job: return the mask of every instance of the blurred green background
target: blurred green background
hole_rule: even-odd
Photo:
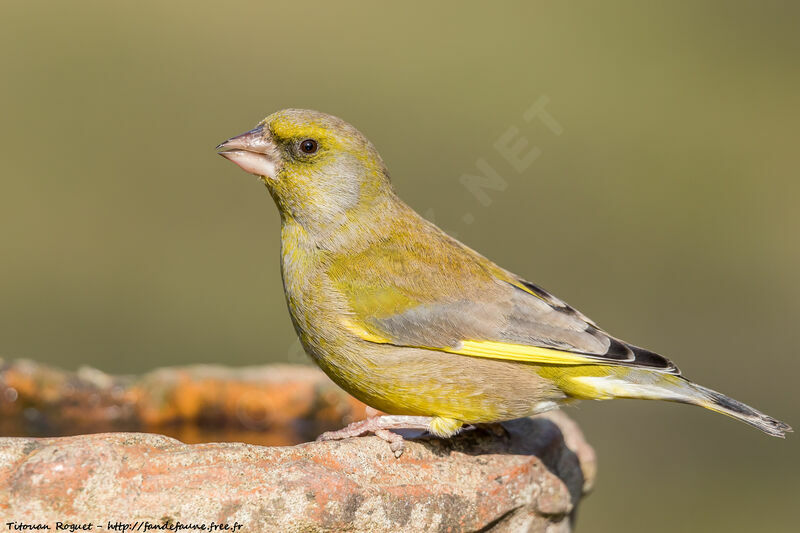
[[[800,120],[800,7],[788,2],[528,2],[475,6],[462,3],[408,4],[397,7],[337,3],[29,1],[0,7],[0,102],[0,357],[28,357],[68,368],[89,364],[110,372],[139,373],[160,365],[203,363],[243,364],[301,360],[285,305],[278,265],[279,220],[271,199],[255,179],[216,155],[213,146],[282,107],[310,107],[341,116],[361,129],[380,149],[402,198],[469,245],[576,306],[616,335],[671,356],[688,376],[796,425],[800,424],[797,383],[800,366],[800,220],[797,152]],[[579,420],[600,457],[600,482],[582,507],[578,530],[605,532],[795,531],[800,482],[797,436],[782,441],[702,410],[662,402],[584,403],[568,412]],[[529,168],[517,173],[494,148],[495,140],[513,126],[542,152]],[[483,157],[508,182],[505,191],[485,190],[491,202],[487,207],[458,181]],[[525,122],[521,114],[541,97],[564,132],[557,136],[540,121]]]

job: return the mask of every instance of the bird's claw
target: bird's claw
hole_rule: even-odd
[[[372,417],[360,421],[354,422],[342,429],[323,433],[315,440],[319,441],[338,440],[360,436],[370,433],[389,443],[390,448],[394,455],[399,458],[403,454],[405,441],[401,435],[390,430],[403,428],[414,429],[429,429],[430,417],[401,416],[385,415]]]
[[[370,433],[389,443],[391,450],[396,457],[400,457],[404,450],[404,440],[402,435],[381,427],[377,417],[373,417],[365,420],[352,423],[345,427],[339,430],[325,432],[317,437],[316,441],[340,440],[353,437],[358,437]]]
[[[394,454],[397,459],[403,454],[405,442],[403,436],[387,429],[379,429],[374,431],[375,435],[385,441],[388,442],[391,450]]]

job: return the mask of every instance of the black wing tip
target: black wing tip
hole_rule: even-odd
[[[609,339],[609,346],[606,352],[601,357],[607,359],[609,363],[627,365],[646,368],[658,371],[678,375],[682,374],[677,366],[667,358],[656,353],[624,342],[612,337],[595,326],[589,319],[585,319],[588,323],[586,331],[596,335],[601,335]],[[582,316],[572,307],[558,299],[541,287],[518,277],[517,281],[529,291],[548,302],[555,310],[573,316]]]
[[[626,344],[612,337],[608,337],[609,341],[609,347],[604,356],[605,357],[612,358],[621,362],[635,362],[635,353],[633,349]]]
[[[626,345],[634,352],[634,360],[632,364],[635,366],[650,368],[664,372],[679,375],[681,373],[677,366],[669,359],[657,353],[632,345]]]
[[[624,342],[612,337],[605,333],[590,325],[587,329],[590,333],[602,335],[608,338],[609,342],[609,346],[603,357],[607,358],[620,363],[632,366],[646,368],[679,375],[680,371],[674,363],[665,357],[656,353]]]

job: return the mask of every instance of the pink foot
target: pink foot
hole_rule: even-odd
[[[395,456],[400,458],[404,449],[404,438],[399,434],[389,430],[394,429],[416,429],[429,430],[432,417],[414,416],[384,415],[369,418],[352,423],[340,430],[326,432],[318,437],[316,441],[338,440],[360,436],[370,433],[388,442]]]

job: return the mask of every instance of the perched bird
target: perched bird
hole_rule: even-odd
[[[262,179],[281,214],[282,277],[291,318],[305,350],[333,381],[364,403],[386,413],[322,435],[320,439],[335,439],[372,433],[388,441],[397,456],[402,452],[402,436],[389,430],[403,428],[424,429],[442,438],[457,434],[465,424],[493,423],[544,412],[575,400],[624,398],[657,399],[698,405],[745,422],[772,436],[784,437],[790,426],[735,400],[687,380],[667,358],[619,340],[600,329],[594,322],[545,290],[500,267],[425,220],[397,197],[391,186],[388,171],[374,146],[356,128],[336,117],[312,110],[288,109],[269,115],[254,129],[218,145],[219,154]]]

